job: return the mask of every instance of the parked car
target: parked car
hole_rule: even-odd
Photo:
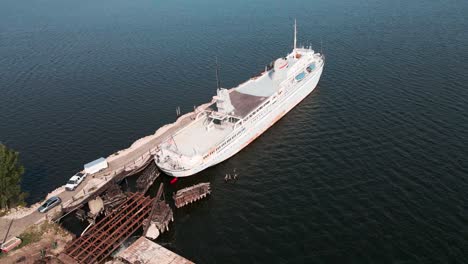
[[[61,203],[61,199],[59,197],[55,196],[54,196],[45,201],[45,203],[41,205],[38,209],[39,212],[44,213],[48,211],[52,208],[56,206]]]
[[[70,178],[70,179],[65,186],[65,189],[71,191],[72,191],[86,178],[87,174],[85,173],[79,172]]]

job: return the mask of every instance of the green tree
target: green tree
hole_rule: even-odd
[[[20,184],[21,182],[21,177],[24,172],[24,167],[19,164],[19,153],[7,148],[4,144],[0,144],[0,209],[8,209],[20,205],[24,205],[24,198],[26,197],[26,193],[22,192]]]

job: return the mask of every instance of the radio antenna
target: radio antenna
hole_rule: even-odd
[[[216,65],[216,77],[217,89],[220,89],[220,85],[221,87],[220,83],[219,72],[219,68],[217,56],[215,57]]]
[[[297,25],[296,20],[295,18],[294,29],[294,51],[297,47]]]

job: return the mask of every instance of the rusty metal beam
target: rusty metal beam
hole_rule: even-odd
[[[149,210],[146,210],[146,213],[140,215],[136,220],[137,221],[131,221],[131,222],[128,226],[126,225],[121,226],[124,227],[121,234],[126,234],[121,236],[121,241],[123,241],[128,238],[131,234],[139,228],[143,219],[149,215]],[[99,262],[105,258],[118,247],[120,243],[118,244],[115,243],[107,245],[104,249],[104,251],[108,253],[104,257],[104,254],[96,255],[90,262],[86,262],[86,263],[90,263]]]
[[[103,232],[101,236],[98,236],[98,238],[105,234],[106,234],[105,229],[114,221],[118,221],[120,215],[119,213],[126,210],[128,208],[132,208],[129,206],[133,206],[138,203],[138,199],[143,195],[136,193],[128,198],[124,207],[119,211],[105,217],[95,225],[90,228],[85,235],[81,237],[76,241],[70,245],[70,247],[65,250],[68,255],[72,256],[78,250],[83,252],[93,244],[93,242],[84,249],[82,247],[83,243],[87,242],[92,239],[97,237],[94,234]],[[70,250],[71,247],[75,248],[70,251]],[[115,217],[116,219],[112,219]]]
[[[112,230],[108,233],[103,235],[108,235],[108,236],[102,243],[94,244],[94,249],[90,249],[92,250],[87,254],[93,254],[100,247],[104,244],[110,244],[110,245],[114,243],[124,234],[122,230],[126,230],[126,225],[131,224],[136,224],[141,226],[142,223],[138,223],[133,219],[129,218],[122,222],[123,221],[115,222],[112,226],[114,227],[118,225],[119,226],[116,230]],[[136,212],[130,211],[127,214],[127,215],[132,213],[137,216],[146,209],[147,210],[149,210],[144,207],[148,207],[149,204],[151,204],[151,200],[147,198],[145,205],[137,211]],[[81,253],[76,256],[76,258],[80,258],[80,256],[84,253],[85,253],[88,248],[84,249],[86,250],[81,251]],[[111,235],[116,234],[118,235],[115,238]],[[102,239],[102,235],[98,237]],[[137,208],[139,207],[135,207],[133,208]]]
[[[83,249],[84,248],[77,247],[77,249],[81,249],[77,255],[73,257],[79,258],[84,253],[92,246],[96,246],[95,240],[99,240],[106,241],[106,239],[102,239],[106,236],[110,235],[112,232],[112,228],[120,224],[123,219],[127,216],[133,213],[134,209],[139,207],[136,207],[140,205],[146,200],[134,199],[135,203],[130,203],[133,205],[129,209],[123,216],[119,214],[117,218],[119,219],[110,219],[104,223],[104,226],[107,227],[107,230],[98,236],[96,237],[92,235],[86,239],[88,240],[92,239],[92,244],[89,245]],[[74,252],[71,252],[70,255],[73,255]]]
[[[141,227],[145,218],[148,218],[152,210],[152,205],[155,200],[138,193],[135,193],[130,195],[119,210],[105,217],[94,226],[88,230],[85,235],[72,242],[65,249],[64,254],[73,259],[79,263],[99,263],[109,256],[119,245],[139,228]]]

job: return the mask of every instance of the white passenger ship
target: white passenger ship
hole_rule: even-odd
[[[294,49],[286,57],[278,59],[267,67],[263,73],[232,89],[217,88],[217,95],[213,97],[212,104],[203,111],[197,114],[193,120],[173,134],[169,139],[160,145],[155,161],[159,168],[167,174],[177,177],[190,176],[231,157],[248,145],[293,108],[315,89],[321,76],[324,65],[324,55],[315,52],[310,48],[296,48],[296,41],[297,31],[295,22],[294,29]]]

